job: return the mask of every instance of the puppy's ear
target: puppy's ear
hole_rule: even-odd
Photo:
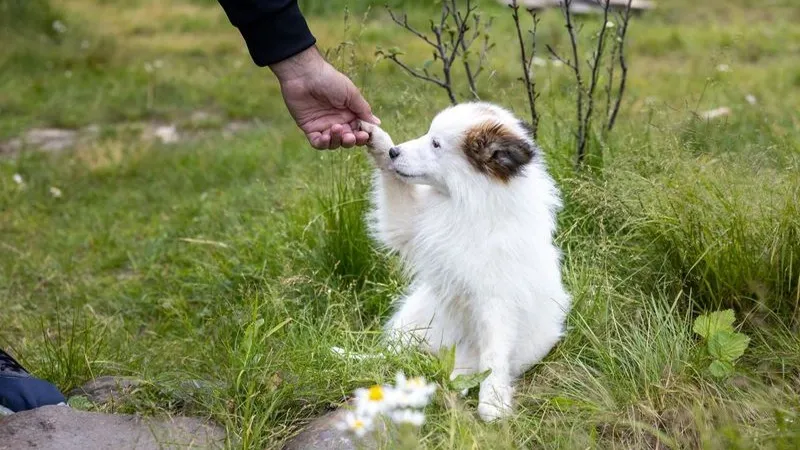
[[[530,142],[513,130],[500,123],[492,121],[487,121],[468,130],[465,136],[462,147],[469,163],[480,172],[505,183],[520,173],[523,167],[530,162],[534,155],[534,149]]]

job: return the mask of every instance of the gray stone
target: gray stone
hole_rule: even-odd
[[[224,126],[222,134],[226,139],[230,139],[234,135],[241,132],[245,131],[253,127],[253,125],[251,122],[239,121],[231,121]]]
[[[124,396],[129,394],[136,388],[142,384],[141,380],[131,377],[102,376],[86,383],[82,386],[71,390],[67,395],[68,397],[77,396],[82,396],[87,397],[92,403],[101,404],[112,402],[119,402]]]
[[[178,142],[180,138],[177,129],[176,125],[164,125],[155,127],[152,132],[154,136],[158,139],[164,144],[170,144]]]
[[[53,152],[63,150],[74,146],[77,138],[78,133],[74,130],[50,128],[34,128],[29,130],[22,136],[18,138],[12,139],[4,143],[0,143],[0,153],[12,153],[17,152],[24,147],[32,147],[40,150]]]
[[[322,416],[312,421],[298,434],[285,443],[284,450],[360,450],[378,448],[379,444],[376,438],[386,437],[387,431],[382,421],[376,421],[376,429],[372,434],[359,439],[355,438],[349,431],[339,429],[338,424],[342,422],[347,411],[344,407]]]
[[[47,406],[22,412],[0,418],[0,450],[52,449],[57,450],[114,449],[130,449],[143,450],[196,448],[198,449],[221,448],[225,440],[225,433],[222,428],[197,418],[179,417],[168,419],[146,418],[130,415],[117,415],[80,411],[64,406]]]

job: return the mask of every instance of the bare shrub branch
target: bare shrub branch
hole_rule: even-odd
[[[587,135],[590,130],[591,121],[593,113],[595,93],[599,78],[600,68],[605,47],[605,35],[608,28],[608,17],[610,5],[610,0],[600,0],[604,2],[603,7],[603,18],[597,40],[597,46],[589,62],[591,70],[591,76],[587,96],[587,107],[583,119],[583,124],[581,128],[583,132],[583,140],[579,143],[578,154],[578,164],[582,164],[586,152],[585,148]]]
[[[491,22],[481,23],[481,17],[476,12],[477,8],[471,0],[467,0],[463,12],[459,8],[457,0],[443,0],[439,22],[430,21],[430,29],[432,36],[421,32],[410,25],[406,13],[399,17],[387,6],[390,16],[394,22],[420,39],[433,48],[433,61],[441,64],[441,76],[435,76],[428,73],[427,65],[421,70],[412,68],[399,59],[400,51],[392,49],[388,52],[380,49],[375,53],[392,61],[412,76],[432,83],[444,89],[451,103],[456,105],[457,99],[453,82],[453,65],[457,58],[461,59],[470,92],[474,99],[478,99],[477,78],[483,70],[487,55],[492,46],[488,32]],[[469,47],[483,36],[483,48],[474,64],[470,60]]]
[[[519,7],[517,0],[513,0],[510,6],[512,10],[512,17],[514,21],[520,52],[520,58],[523,75],[521,79],[525,87],[530,110],[532,134],[535,140],[538,135],[538,129],[539,117],[536,108],[536,101],[539,95],[536,91],[535,80],[532,76],[532,63],[535,57],[536,33],[539,20],[534,11],[529,11],[532,17],[533,24],[532,28],[529,32],[533,41],[530,54],[526,54],[526,47],[520,22],[519,15]]]
[[[584,160],[586,143],[586,134],[584,118],[584,99],[585,91],[584,82],[580,68],[580,63],[578,55],[578,50],[577,33],[572,18],[571,8],[572,0],[564,0],[562,4],[562,11],[565,21],[565,27],[568,33],[571,48],[572,58],[568,59],[561,56],[549,45],[546,47],[552,56],[563,63],[573,71],[576,81],[576,115],[577,119],[576,124],[577,165],[580,166]]]
[[[586,158],[589,134],[592,129],[592,121],[594,114],[596,92],[601,81],[600,75],[604,56],[607,50],[607,36],[609,27],[616,26],[608,21],[611,8],[611,0],[596,0],[602,7],[602,22],[596,36],[597,42],[591,55],[586,62],[588,66],[588,79],[584,78],[578,48],[578,34],[575,27],[571,11],[572,0],[563,0],[562,9],[569,38],[571,58],[563,57],[548,45],[547,48],[550,54],[572,70],[576,83],[576,163],[579,168]],[[621,26],[617,26],[607,70],[607,76],[605,89],[606,101],[606,121],[604,128],[610,131],[613,127],[624,92],[628,69],[624,55],[624,42],[630,17],[630,7],[632,0],[628,0],[624,15],[620,17]],[[620,84],[615,93],[613,92],[615,68],[618,61],[621,68]]]
[[[620,80],[613,109],[611,114],[608,118],[606,129],[609,131],[613,129],[620,107],[625,90],[628,71],[628,67],[625,58],[625,43],[629,22],[631,15],[631,8],[632,0],[628,0],[625,9],[624,14],[621,18],[621,26],[617,29],[616,41],[618,44],[618,59],[621,71]],[[612,59],[612,65],[616,64]]]

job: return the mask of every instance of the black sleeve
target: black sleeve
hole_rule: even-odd
[[[298,53],[314,45],[316,41],[311,33],[298,5],[296,0],[218,0],[232,24],[238,28],[244,39],[253,60],[257,65],[263,67],[281,61]]]

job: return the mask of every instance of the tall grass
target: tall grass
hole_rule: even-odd
[[[692,293],[698,307],[707,310],[731,307],[743,312],[763,313],[769,311],[792,323],[796,323],[800,296],[800,219],[798,208],[800,189],[797,184],[780,181],[768,188],[761,187],[764,196],[756,201],[745,193],[751,186],[721,185],[700,177],[695,183],[685,181],[661,190],[643,214],[646,218],[638,230],[644,239],[652,243],[650,250],[655,258],[663,258],[667,274],[677,282],[679,288]]]

